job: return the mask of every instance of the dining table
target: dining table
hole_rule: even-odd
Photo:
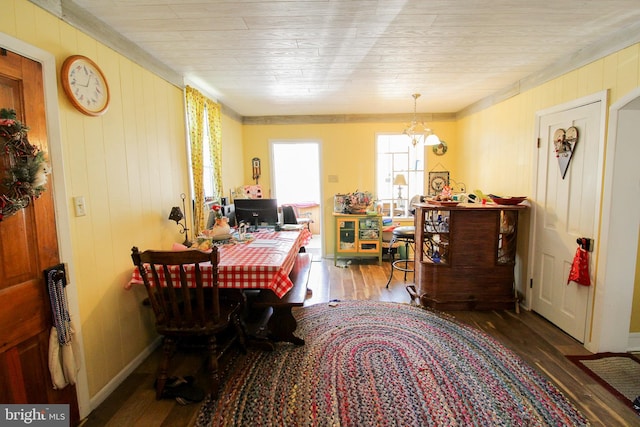
[[[308,243],[312,236],[307,228],[287,231],[262,230],[247,234],[242,239],[232,238],[214,243],[218,248],[219,253],[218,274],[218,289],[225,289],[245,291],[256,290],[263,292],[272,292],[278,298],[282,298],[292,289],[293,285],[290,275],[299,253],[304,246]],[[204,263],[200,266],[205,286],[212,283],[213,274],[209,263]],[[125,288],[130,289],[133,285],[144,284],[137,266]],[[186,271],[187,286],[192,286],[195,275],[195,267],[191,270],[187,266]],[[174,284],[179,279],[177,270],[170,272]],[[191,249],[177,244],[171,249],[176,250],[187,250]],[[158,270],[160,280],[165,279],[163,270]],[[151,273],[149,272],[149,277],[153,285]],[[293,340],[293,331],[289,331]]]
[[[217,245],[219,253],[218,276],[219,289],[268,289],[280,298],[292,288],[293,284],[289,277],[299,250],[309,242],[312,233],[305,229],[291,231],[260,231],[249,234],[241,241],[232,238]],[[126,287],[127,289],[136,284],[143,284],[142,278],[136,267]],[[212,276],[211,271],[205,265],[201,265],[205,282],[211,283]],[[191,249],[180,245],[175,245],[173,249],[180,246],[179,250],[186,250]],[[187,283],[190,284],[191,274],[187,274]],[[161,280],[164,276],[164,272],[159,271]]]
[[[220,260],[218,266],[219,284],[220,288],[237,289],[268,289],[280,298],[292,288],[293,284],[289,276],[299,252],[310,240],[312,234],[306,229],[291,231],[271,231],[252,233],[253,239],[243,244],[223,245],[219,247]]]

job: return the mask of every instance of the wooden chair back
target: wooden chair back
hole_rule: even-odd
[[[211,332],[211,328],[218,328],[227,319],[220,319],[220,305],[218,285],[218,268],[219,256],[217,247],[213,247],[210,253],[197,250],[173,251],[165,251],[147,250],[141,253],[137,247],[132,247],[132,254],[133,262],[139,270],[148,294],[150,304],[155,314],[157,331],[164,335],[175,333],[184,334],[190,332],[197,335],[205,335]],[[210,262],[213,268],[206,273],[212,275],[211,280],[207,282],[205,287],[204,275],[200,264]],[[189,274],[190,280],[186,281]]]
[[[293,206],[287,205],[283,205],[282,208],[283,224],[298,224],[297,219],[295,211]]]

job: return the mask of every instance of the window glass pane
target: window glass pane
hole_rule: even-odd
[[[378,202],[381,207],[383,215],[397,217],[404,217],[409,215],[409,202],[413,196],[424,194],[424,165],[425,147],[420,145],[414,147],[408,137],[402,134],[377,135],[376,148],[377,152],[376,169],[376,193],[378,197]],[[395,185],[396,179],[401,179],[400,175],[404,181],[404,185]]]

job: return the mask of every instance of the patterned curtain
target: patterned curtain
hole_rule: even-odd
[[[221,139],[221,128],[220,105],[207,98],[194,88],[186,86],[186,95],[187,123],[189,131],[191,162],[195,200],[194,217],[194,235],[197,236],[205,227],[204,197],[203,174],[203,145],[205,141],[205,111],[208,119],[210,151],[212,157],[210,161],[213,165],[214,199],[220,199],[222,186],[221,170],[222,166],[221,157],[222,148]]]
[[[220,198],[224,196],[222,181],[222,148],[221,115],[221,108],[219,104],[207,99],[207,106],[210,141],[210,152],[212,157],[211,162],[214,171],[213,176],[213,193],[214,200],[220,200]]]

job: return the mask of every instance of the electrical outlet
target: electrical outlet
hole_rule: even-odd
[[[74,205],[75,211],[75,215],[76,217],[85,216],[86,214],[86,209],[84,196],[78,196],[73,198]]]

